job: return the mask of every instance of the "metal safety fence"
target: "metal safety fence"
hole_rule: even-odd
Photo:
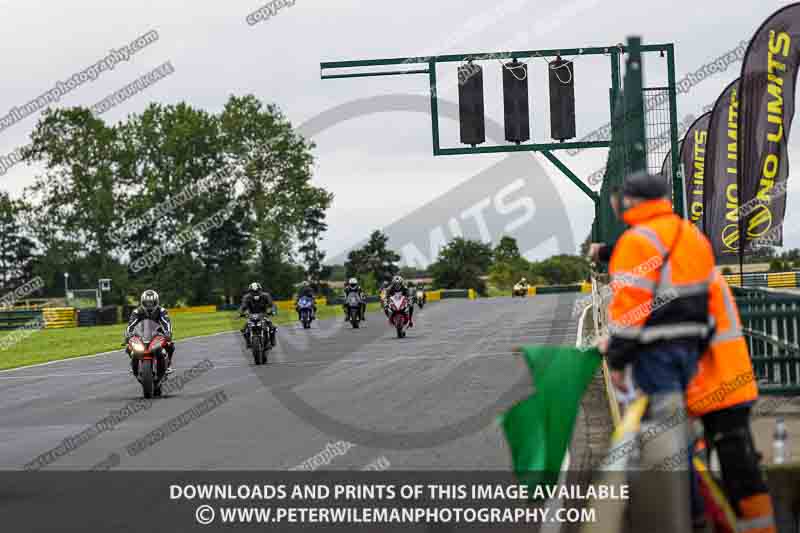
[[[800,394],[800,295],[796,295],[756,288],[741,288],[733,288],[740,311],[744,333],[747,339],[759,390],[763,394]]]

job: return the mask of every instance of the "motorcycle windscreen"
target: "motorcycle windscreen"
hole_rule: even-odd
[[[137,324],[133,331],[133,335],[138,336],[142,339],[145,344],[149,343],[155,336],[163,334],[163,330],[161,326],[158,322],[149,319],[145,319]]]

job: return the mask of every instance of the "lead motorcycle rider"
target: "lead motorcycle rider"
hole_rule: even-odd
[[[398,275],[393,278],[391,283],[387,289],[385,298],[384,311],[387,317],[390,317],[389,304],[393,295],[399,293],[403,294],[409,301],[411,304],[410,292],[405,282],[401,276]],[[413,317],[414,305],[409,305],[409,329],[414,327]]]
[[[243,296],[241,305],[239,310],[240,316],[245,316],[248,314],[263,314],[268,316],[272,314],[273,306],[273,300],[271,294],[263,290],[262,284],[254,282],[249,285],[248,290]],[[241,331],[246,343],[247,348],[251,348],[251,342],[249,328],[249,321],[247,321]],[[270,325],[270,342],[274,345],[274,328]]]
[[[347,306],[346,299],[349,294],[354,292],[360,297],[360,320],[365,322],[366,300],[366,296],[363,290],[360,286],[356,278],[350,278],[344,288],[345,302],[343,305],[345,312],[345,323],[347,320]]]
[[[158,293],[152,289],[148,289],[143,292],[140,298],[140,305],[132,311],[125,334],[125,345],[129,341],[136,326],[143,320],[149,319],[160,324],[164,331],[167,341],[165,348],[168,355],[168,362],[167,375],[173,372],[172,366],[175,349],[175,345],[172,341],[172,325],[166,308],[161,307]],[[132,372],[136,373],[132,359]]]

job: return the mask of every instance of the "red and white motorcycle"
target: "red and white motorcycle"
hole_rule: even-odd
[[[389,323],[396,328],[398,338],[404,338],[406,334],[406,330],[410,322],[410,302],[408,298],[399,292],[391,296],[388,303],[389,317]]]

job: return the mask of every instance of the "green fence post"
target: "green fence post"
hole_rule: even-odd
[[[670,120],[671,160],[673,172],[673,204],[675,213],[682,217],[686,218],[686,213],[684,203],[684,192],[683,177],[681,172],[678,143],[677,112],[677,99],[675,73],[674,45],[670,44],[667,47],[668,88],[669,94]]]

